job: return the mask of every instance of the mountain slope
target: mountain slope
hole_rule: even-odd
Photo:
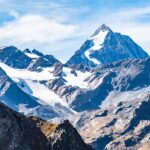
[[[145,58],[147,59],[132,59],[124,60],[117,62],[101,65],[92,70],[93,71],[86,72],[82,74],[81,75],[86,74],[85,78],[84,78],[83,82],[85,86],[80,85],[81,81],[77,81],[77,86],[73,86],[71,82],[70,81],[70,86],[66,86],[66,82],[61,78],[56,79],[49,81],[48,81],[44,84],[47,86],[57,94],[61,96],[64,100],[66,100],[70,107],[77,111],[77,112],[87,110],[98,109],[99,107],[111,104],[115,104],[122,100],[122,101],[126,101],[130,99],[137,98],[135,97],[139,98],[149,93],[150,85],[150,58]],[[79,76],[81,79],[80,73]]]
[[[87,70],[83,72],[79,70],[72,69],[67,67],[64,67],[61,63],[57,63],[53,66],[41,66],[39,71],[37,68],[35,70],[25,69],[21,69],[13,68],[8,66],[3,63],[0,63],[1,67],[16,84],[17,88],[22,91],[18,93],[23,93],[28,96],[33,97],[43,106],[44,102],[44,107],[42,107],[43,112],[48,111],[47,106],[45,107],[45,103],[50,106],[51,110],[57,110],[56,114],[63,115],[71,114],[76,113],[72,110],[79,111],[98,109],[102,105],[106,105],[111,103],[118,102],[119,98],[124,100],[126,99],[122,97],[130,97],[132,100],[131,95],[140,96],[141,91],[142,93],[141,95],[147,94],[150,85],[149,78],[149,69],[150,64],[149,58],[143,59],[133,59],[129,59],[123,60],[119,62],[115,62],[107,64],[103,64],[91,70]],[[37,111],[33,110],[28,114],[40,115],[40,118],[42,114],[38,113],[41,109],[41,107],[36,109]],[[34,50],[34,55],[39,55],[35,58],[32,57],[36,63],[37,57],[40,58],[44,55],[43,54]],[[20,98],[16,98],[13,102],[17,101],[21,104],[26,104],[26,98],[23,103]],[[23,53],[29,53],[33,55],[33,52],[27,50]],[[22,110],[26,111],[26,107],[22,107]],[[146,92],[142,92],[144,89]],[[44,111],[43,108],[47,109]],[[48,115],[45,119],[50,116]],[[117,97],[114,96],[117,95]]]
[[[34,97],[30,96],[25,93],[18,87],[16,83],[11,80],[4,71],[0,68],[0,100],[5,102],[8,106],[13,108],[16,109],[19,104],[28,104],[29,106],[29,108],[34,107],[36,107],[38,104],[35,99]]]
[[[53,66],[57,63],[59,63],[61,62],[54,57],[55,56],[49,55],[45,55],[41,53],[36,50],[31,51],[28,49],[24,50],[23,52],[16,47],[14,46],[9,46],[7,47],[1,47],[0,50],[0,62],[2,62],[6,64],[11,67],[21,69],[25,69],[30,68],[32,70],[37,70],[41,68],[41,67],[46,68],[44,67],[49,67]]]
[[[142,59],[148,57],[148,54],[138,45],[128,36],[124,35],[119,34],[121,33],[114,32],[108,27],[104,25],[101,26],[101,27],[97,29],[93,35],[84,43],[78,51],[76,51],[74,55],[67,61],[66,65],[72,67],[74,67],[73,66],[77,68],[78,64],[79,65],[82,67],[79,69],[83,69],[83,66],[80,65],[83,65],[89,67],[94,67],[100,64],[104,64],[113,62],[125,59],[133,58]]]
[[[2,143],[0,149],[4,150],[11,146],[15,149],[15,145],[19,149],[37,149],[42,147],[46,149],[51,147],[54,150],[59,150],[61,148],[65,150],[92,149],[86,145],[73,127],[68,121],[58,124],[59,121],[68,118],[72,121],[86,141],[98,150],[108,149],[137,149],[149,143],[150,133],[150,114],[149,110],[150,100],[149,96],[150,88],[150,58],[147,53],[127,36],[114,32],[108,27],[104,25],[94,33],[65,65],[51,55],[46,55],[36,50],[31,51],[28,49],[21,51],[14,47],[6,47],[0,49],[0,101],[13,109],[30,117],[28,118],[15,112],[15,116],[4,112],[14,112],[0,104],[0,119],[3,117],[0,123],[0,138],[4,139],[5,146]],[[41,119],[50,120],[57,123],[55,124],[49,123]],[[42,140],[40,144],[38,137],[38,133]],[[32,117],[33,115],[43,118]],[[37,145],[33,141],[39,142]],[[25,137],[25,143],[22,142]],[[36,131],[32,132],[31,128]],[[14,140],[17,144],[12,143]]]
[[[99,109],[91,111],[86,111],[79,114],[71,118],[72,122],[78,130],[79,132],[87,143],[91,144],[96,150],[129,150],[133,149],[139,150],[147,146],[149,147],[150,145],[150,139],[149,141],[150,135],[150,96],[148,95],[144,97],[124,102],[120,102],[119,105],[106,107],[105,109]]]
[[[10,47],[1,47],[0,50],[0,62],[2,62],[14,68],[18,68],[23,69],[28,67],[32,60],[32,59],[27,56],[18,49],[17,48],[13,46],[8,46]]]
[[[35,50],[30,51],[29,49],[26,49],[22,52],[33,60],[32,61],[29,67],[27,68],[30,70],[39,70],[43,68],[55,66],[56,64],[60,63],[62,63],[53,56],[51,55],[45,55],[42,53],[34,49]]]
[[[51,91],[50,91],[43,86],[38,83],[28,80],[27,81],[23,79],[17,78],[16,78],[12,80],[0,67],[0,101],[4,103],[11,108],[12,108],[17,111],[24,113],[26,115],[35,115],[45,119],[48,119],[56,117],[60,117],[70,115],[74,113],[67,107],[63,101]],[[3,63],[3,67],[5,66]],[[41,94],[42,92],[43,94],[43,95]]]
[[[40,119],[39,118],[33,117],[28,118],[10,109],[1,103],[0,104],[0,149],[3,150],[55,150],[59,150],[61,146],[61,150],[79,150],[79,147],[80,148],[84,150],[92,150],[91,146],[86,145],[76,130],[69,122],[70,121],[66,121],[60,124],[53,124]]]

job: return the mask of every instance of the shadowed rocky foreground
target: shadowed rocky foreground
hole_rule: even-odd
[[[28,118],[23,115],[16,112],[10,109],[4,105],[5,104],[0,103],[0,150],[80,150],[78,149],[87,150],[92,150],[92,149],[89,145],[85,144],[75,128],[70,124],[68,120],[67,120],[60,124],[53,124],[45,121],[36,117],[30,117]]]

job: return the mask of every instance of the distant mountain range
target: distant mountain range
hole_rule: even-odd
[[[144,145],[148,143],[150,136],[150,121],[148,116],[150,86],[150,58],[148,54],[128,36],[112,31],[108,26],[104,25],[97,29],[91,37],[87,39],[80,49],[76,51],[74,55],[64,64],[52,55],[46,55],[39,51],[26,49],[23,52],[14,46],[2,47],[0,49],[0,101],[11,108],[27,116],[37,116],[43,119],[52,121],[57,123],[67,118],[72,122],[87,143],[91,144],[96,150],[107,149],[129,149],[142,147],[142,141]],[[147,117],[142,117],[141,112]],[[146,129],[147,134],[143,133]],[[88,130],[93,132],[89,134]],[[126,113],[128,115],[121,116]],[[145,129],[141,127],[145,125]],[[135,133],[139,130],[138,134]],[[141,136],[139,140],[138,136]]]

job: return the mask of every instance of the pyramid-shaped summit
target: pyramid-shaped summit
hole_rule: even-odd
[[[78,51],[76,51],[74,55],[70,58],[66,64],[68,65],[66,66],[75,66],[80,65],[90,67],[94,67],[98,65],[99,64],[104,64],[113,62],[125,59],[133,58],[142,59],[148,57],[148,54],[137,44],[128,36],[127,35],[123,35],[119,33],[112,31],[109,27],[104,24],[98,28],[90,38],[88,38]]]
[[[96,35],[100,33],[98,32],[108,32],[112,30],[107,26],[104,24],[102,24],[94,33],[92,36],[96,36]]]

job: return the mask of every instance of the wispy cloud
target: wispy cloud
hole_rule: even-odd
[[[75,32],[77,27],[75,25],[69,24],[64,24],[54,21],[56,20],[51,20],[47,18],[43,17],[39,15],[26,15],[18,18],[18,17],[19,16],[13,13],[13,15],[17,16],[17,18],[14,20],[6,23],[4,26],[0,27],[0,37],[1,43],[3,43],[7,45],[13,44],[14,45],[15,44],[19,46],[27,46],[27,44],[30,48],[30,44],[33,45],[37,45],[41,47],[45,44],[48,46],[52,45],[50,44],[52,43],[67,39],[70,37],[70,38],[76,36]]]
[[[65,0],[37,0],[36,2],[32,0],[23,1],[13,0],[0,0],[0,12],[6,12],[2,14],[0,25],[0,41],[2,45],[15,45],[23,49],[27,47],[31,48],[44,49],[44,52],[55,54],[60,58],[68,59],[73,52],[79,48],[86,38],[92,34],[101,24],[105,23],[110,26],[113,30],[130,36],[145,49],[150,50],[150,41],[149,37],[150,31],[150,2],[144,2],[140,0],[133,1],[129,0],[121,0],[116,3],[116,0],[107,0],[103,1],[97,0],[84,0],[80,1],[72,0],[69,1]],[[3,14],[9,15],[5,17]]]
[[[19,13],[18,12],[14,10],[10,10],[9,13],[9,15],[15,18],[18,18],[19,17]]]

